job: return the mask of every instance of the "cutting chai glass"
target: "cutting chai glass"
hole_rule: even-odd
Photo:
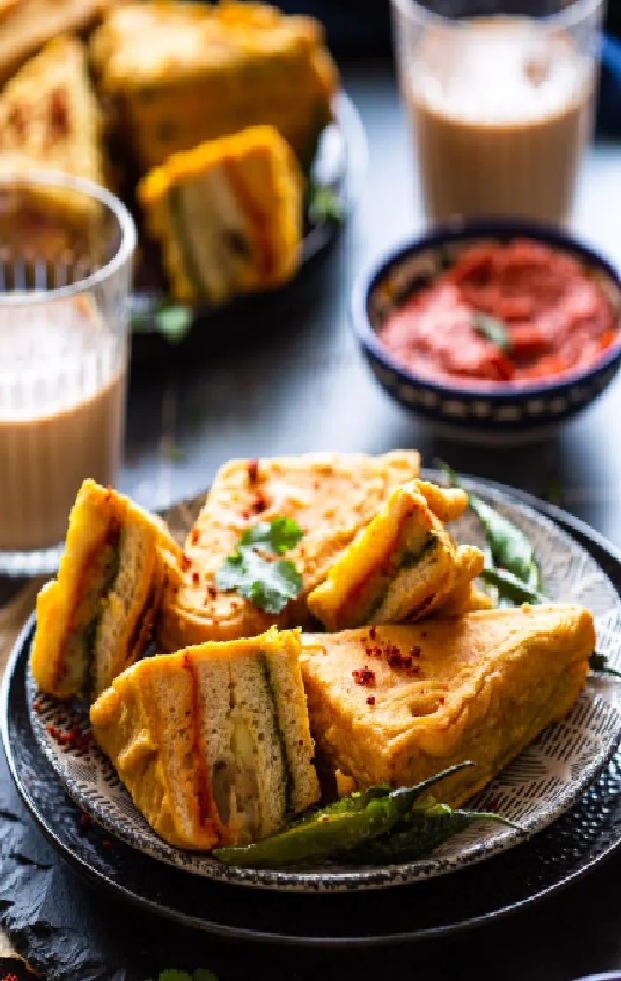
[[[127,368],[129,355],[128,308],[132,259],[137,237],[133,221],[125,206],[106,190],[86,180],[51,173],[35,172],[0,177],[0,573],[18,575],[50,573],[57,568],[71,508],[82,480],[89,476],[105,486],[116,484],[123,444]]]
[[[592,131],[594,101],[597,85],[601,23],[606,0],[392,0],[394,39],[401,95],[413,132],[418,175],[426,222],[431,225],[458,217],[493,216],[529,218],[557,226],[570,223],[580,164]]]

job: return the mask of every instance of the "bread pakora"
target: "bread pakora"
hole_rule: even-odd
[[[328,630],[335,631],[372,623],[379,624],[411,622],[428,616],[445,604],[467,606],[470,584],[483,568],[484,554],[472,546],[457,546],[427,502],[426,493],[441,513],[457,517],[467,506],[467,496],[464,492],[446,491],[427,483],[423,485],[416,480],[395,489],[379,512],[332,565],[324,582],[314,589],[308,597],[309,608]],[[455,595],[463,598],[458,605],[455,601]]]
[[[569,604],[477,611],[460,618],[427,621],[414,625],[374,627],[329,634],[303,635],[302,669],[312,731],[321,761],[353,777],[360,788],[385,781],[396,787],[414,784],[455,763],[470,759],[476,764],[448,778],[437,790],[443,802],[457,806],[486,784],[549,724],[562,718],[573,705],[584,686],[595,641],[594,621],[589,611]]]
[[[100,114],[96,98],[89,79],[86,50],[80,39],[69,36],[60,36],[52,40],[8,81],[0,97],[0,174],[26,173],[43,168],[89,179],[99,184],[103,183],[102,139]],[[36,189],[46,207],[78,221],[97,216],[94,204],[63,188]]]
[[[101,90],[113,106],[117,123],[133,153],[142,173],[162,163],[173,153],[192,149],[202,142],[240,131],[247,126],[269,124],[275,127],[305,164],[311,162],[319,132],[332,117],[331,100],[337,86],[337,71],[325,47],[321,23],[309,17],[284,15],[266,4],[225,2],[214,4],[159,1],[150,3],[127,3],[112,11],[94,37],[91,46],[92,59]]]
[[[91,707],[90,718],[95,739],[112,761],[137,806],[157,833],[171,844],[190,849],[209,849],[218,844],[240,844],[259,839],[284,826],[287,818],[311,805],[320,797],[299,662],[301,645],[299,631],[271,631],[261,637],[224,643],[210,643],[142,661],[122,673]]]
[[[219,304],[237,294],[274,287],[292,277],[297,270],[301,256],[303,177],[295,155],[275,128],[256,125],[233,135],[206,142],[191,151],[174,154],[161,166],[150,171],[138,186],[138,197],[145,210],[148,230],[162,245],[163,259],[173,294],[178,300]]]
[[[31,667],[34,679],[41,690],[62,698],[77,694],[91,701],[104,690],[121,671],[141,657],[151,639],[162,593],[169,576],[176,577],[182,552],[160,519],[145,512],[126,497],[89,479],[80,488],[70,515],[64,553],[61,558],[57,578],[48,583],[38,594],[36,604],[36,627],[31,656]]]
[[[375,457],[359,454],[317,454],[256,460],[232,460],[219,470],[199,516],[185,544],[183,580],[179,589],[174,582],[165,590],[159,627],[159,639],[164,649],[172,650],[209,639],[228,639],[259,634],[275,623],[282,628],[309,623],[306,599],[309,591],[324,579],[332,562],[345,550],[360,529],[371,520],[397,486],[419,475],[419,454],[414,451],[397,451]],[[304,532],[299,544],[286,553],[303,577],[303,592],[278,615],[266,613],[237,593],[217,590],[214,576],[226,557],[234,552],[242,533],[262,520],[268,522],[275,517],[293,518]]]

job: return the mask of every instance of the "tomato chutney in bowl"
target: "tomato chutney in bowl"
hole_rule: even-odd
[[[565,232],[525,222],[492,220],[454,224],[434,231],[389,253],[358,279],[353,296],[352,315],[354,331],[379,382],[397,401],[458,437],[531,438],[548,432],[592,402],[611,382],[621,363],[621,278],[606,259]]]

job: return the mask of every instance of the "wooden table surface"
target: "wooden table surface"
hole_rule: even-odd
[[[207,488],[219,464],[234,456],[250,457],[319,450],[382,452],[399,447],[420,448],[426,465],[441,456],[461,471],[493,479],[553,498],[621,547],[621,454],[616,450],[621,414],[621,381],[614,383],[599,401],[545,444],[489,449],[445,441],[381,393],[360,356],[349,326],[348,305],[354,275],[391,244],[423,230],[409,140],[389,62],[362,63],[345,71],[345,84],[363,120],[370,149],[366,181],[357,205],[330,254],[304,276],[294,301],[272,318],[262,318],[242,337],[217,335],[198,357],[141,358],[137,346],[128,404],[126,457],[120,486],[147,507],[158,508]],[[487,977],[529,981],[568,981],[590,971],[621,967],[621,904],[616,901],[616,885],[621,869],[621,856],[547,906],[544,916],[534,913],[463,944],[451,941],[437,951],[386,954],[379,963],[386,971],[411,969],[406,976],[455,979],[472,976],[475,969]],[[621,146],[596,145],[588,154],[576,210],[575,229],[621,266]],[[87,946],[94,917],[109,907],[55,864],[53,875],[59,903],[57,915],[68,931],[83,931]],[[123,943],[136,944],[128,955],[128,977],[138,977],[135,954],[168,937],[167,959],[161,966],[178,966],[182,940],[141,919],[131,931],[133,913],[115,910]],[[379,970],[376,957],[318,963],[317,974],[300,973],[299,977],[369,976]],[[200,966],[217,966],[222,981],[238,976],[234,950],[203,941]],[[58,964],[49,967],[50,976],[69,979],[108,976],[98,960],[97,966]],[[27,952],[34,935],[26,931],[13,939]],[[10,859],[0,851],[0,876],[11,871]],[[297,977],[304,965],[300,962],[285,975],[274,969],[273,976]],[[7,787],[0,777],[0,813]]]

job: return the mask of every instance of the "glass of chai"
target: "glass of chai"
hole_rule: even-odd
[[[128,344],[128,300],[136,235],[132,219],[124,205],[105,189],[83,180],[55,173],[31,173],[0,177],[0,573],[22,575],[53,572],[57,567],[71,507],[83,478],[91,477],[103,485],[115,485],[123,444]]]
[[[602,14],[605,0],[422,0],[392,0],[395,49],[401,94],[412,124],[423,206],[429,225],[457,217],[517,215],[557,225],[570,221],[579,165],[591,133]]]

